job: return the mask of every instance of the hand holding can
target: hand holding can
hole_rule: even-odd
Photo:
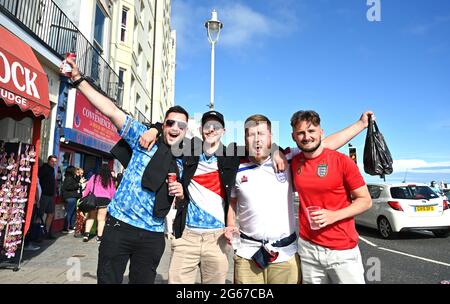
[[[168,173],[167,178],[168,183],[169,195],[173,196],[173,195],[170,190],[170,188],[171,184],[177,181],[177,178],[176,173]]]
[[[74,53],[68,52],[70,53],[66,53],[65,60],[64,59],[63,64],[62,71],[63,75],[69,78],[71,78],[72,74],[72,66],[68,63],[66,59],[70,57],[71,58],[75,61],[76,57],[76,54]]]

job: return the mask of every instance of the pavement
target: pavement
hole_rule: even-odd
[[[13,271],[12,267],[4,268],[0,268],[0,284],[96,284],[97,280],[96,276],[98,249],[98,245],[94,237],[88,242],[82,242],[82,238],[74,238],[73,234],[61,234],[56,234],[57,238],[53,240],[45,240],[38,244],[41,248],[36,251],[24,251],[22,261],[18,271]],[[166,247],[158,268],[155,284],[167,284],[169,263],[171,254],[170,245],[170,240],[166,240]],[[226,283],[231,284],[233,279],[232,254],[230,249],[229,260],[229,269]],[[124,276],[124,284],[128,283],[128,266]],[[198,271],[196,283],[200,283],[200,276]]]

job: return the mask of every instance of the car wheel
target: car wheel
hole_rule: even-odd
[[[385,239],[392,239],[395,234],[392,229],[391,225],[388,220],[388,219],[384,217],[380,217],[378,221],[378,230],[381,236]]]
[[[447,230],[435,230],[433,231],[432,231],[435,236],[435,237],[440,238],[445,238],[449,235],[449,231]]]

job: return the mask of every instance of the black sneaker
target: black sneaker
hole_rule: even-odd
[[[97,243],[100,244],[101,242],[102,237],[101,236],[97,236],[96,239]]]
[[[89,233],[84,233],[83,238],[83,242],[88,242],[89,240]]]

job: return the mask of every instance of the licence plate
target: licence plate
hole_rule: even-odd
[[[433,212],[435,210],[434,207],[435,206],[416,206],[415,209],[416,212]]]

